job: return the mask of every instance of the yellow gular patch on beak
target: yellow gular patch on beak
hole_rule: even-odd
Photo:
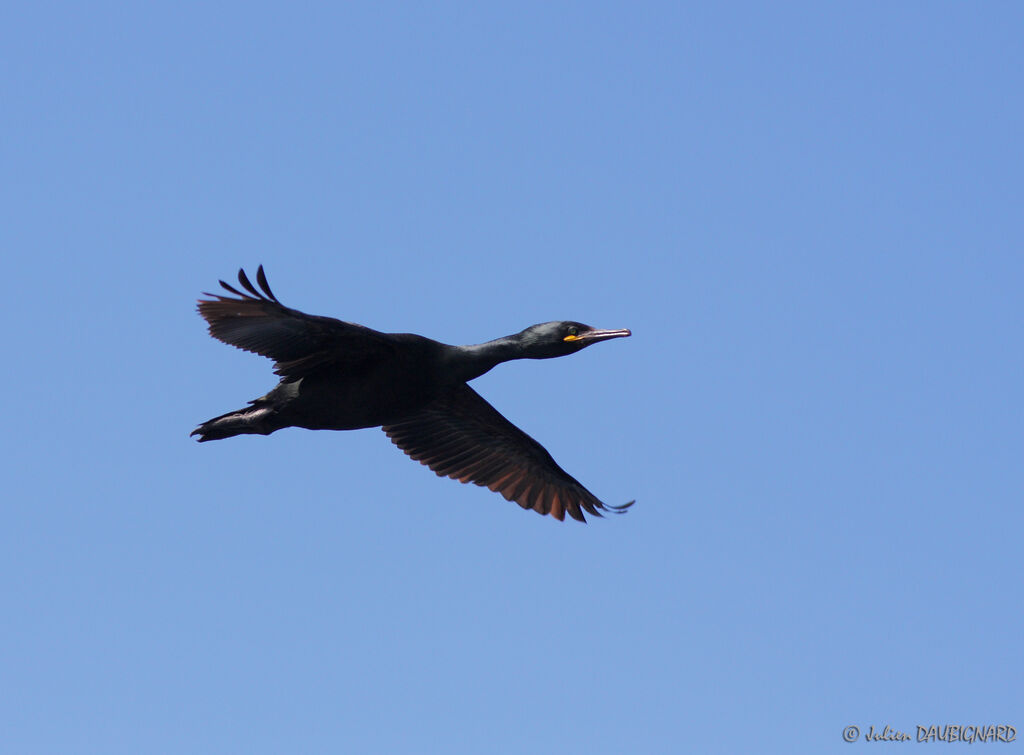
[[[563,338],[563,341],[569,342],[579,340],[579,336],[575,335],[568,335]]]

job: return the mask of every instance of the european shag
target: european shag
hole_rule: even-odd
[[[228,295],[205,293],[197,308],[215,339],[274,360],[280,383],[265,396],[249,402],[249,406],[208,420],[192,432],[202,442],[244,434],[268,434],[286,427],[347,430],[380,426],[391,440],[410,457],[430,467],[436,474],[486,487],[525,508],[563,520],[565,514],[585,522],[584,511],[600,517],[602,512],[623,513],[633,502],[620,506],[606,505],[560,467],[540,444],[507,420],[467,384],[500,363],[520,358],[543,359],[569,355],[600,341],[631,335],[629,329],[599,330],[571,320],[532,325],[519,333],[476,345],[452,346],[414,334],[381,332],[332,318],[310,315],[282,305],[270,289],[262,265],[256,275],[259,291],[241,269],[237,277],[243,292],[220,280]]]

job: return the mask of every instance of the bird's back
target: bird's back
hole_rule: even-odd
[[[288,387],[285,382],[277,390],[288,390],[291,394],[287,409],[293,425],[310,429],[345,430],[379,426],[413,414],[450,387],[451,381],[445,378],[443,366],[448,347],[434,340],[413,334],[380,334],[392,342],[392,348],[371,358],[351,358],[351,354],[341,350],[301,379],[296,386]]]

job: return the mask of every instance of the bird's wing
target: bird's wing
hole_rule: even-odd
[[[604,504],[560,467],[540,444],[510,422],[465,383],[445,393],[414,415],[403,421],[383,426],[383,430],[394,443],[412,458],[426,465],[439,475],[487,487],[526,508],[563,520],[566,512],[575,520],[586,521],[582,511],[601,517],[601,511],[621,513],[633,502],[618,507]]]
[[[209,332],[215,338],[231,345],[275,360],[275,373],[296,379],[306,374],[313,368],[334,361],[355,361],[387,355],[393,350],[393,342],[386,334],[358,325],[327,317],[309,315],[281,304],[271,290],[261,264],[256,275],[260,290],[253,286],[243,270],[239,270],[238,280],[244,292],[220,280],[222,287],[239,298],[207,293],[212,299],[198,301],[198,310],[209,325]]]

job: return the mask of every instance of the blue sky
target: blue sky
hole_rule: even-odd
[[[1022,386],[1024,12],[1018,3],[452,4],[38,3],[3,10],[0,144],[6,335],[4,489],[0,535],[0,743],[17,753],[540,752],[849,752],[842,727],[1010,724],[1024,732]],[[414,331],[450,343],[478,343],[552,318],[633,329],[634,335],[564,359],[502,365],[473,385],[606,502],[639,501],[628,515],[581,526],[538,517],[482,489],[440,479],[396,450],[378,430],[338,433],[291,430],[200,445],[187,437],[193,426],[272,387],[271,363],[212,341],[193,307],[199,293],[261,262],[285,304],[388,331]]]

